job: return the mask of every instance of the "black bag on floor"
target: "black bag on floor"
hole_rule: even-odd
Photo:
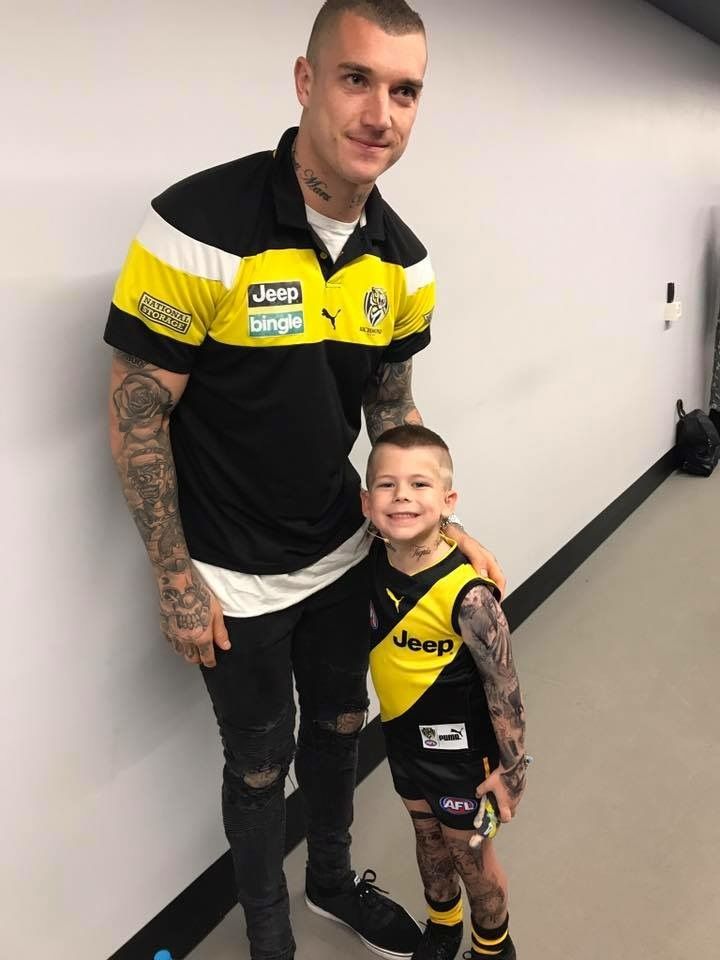
[[[709,477],[720,459],[720,434],[711,420],[702,410],[696,409],[689,413],[685,412],[682,400],[677,400],[677,410],[679,418],[676,434],[677,463],[680,469],[691,474]]]

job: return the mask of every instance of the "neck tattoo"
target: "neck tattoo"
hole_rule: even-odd
[[[294,166],[298,176],[311,192],[327,202],[331,200],[332,196],[328,192],[328,184],[317,177],[311,168],[302,168],[296,157],[295,145],[292,146],[292,158]]]
[[[442,538],[439,536],[434,545],[422,546],[415,546],[412,553],[413,559],[421,560],[422,559],[431,556],[438,548],[441,542]]]
[[[369,195],[369,191],[360,191],[351,198],[349,202],[349,207],[354,208],[359,206],[363,206]]]

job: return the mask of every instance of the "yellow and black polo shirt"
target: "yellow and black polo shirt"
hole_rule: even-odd
[[[255,154],[192,176],[157,196],[131,248],[116,286],[104,339],[113,346],[173,372],[191,373],[185,392],[172,415],[171,432],[183,525],[191,556],[210,564],[247,573],[285,573],[304,568],[334,550],[360,527],[359,477],[347,458],[360,429],[362,393],[382,362],[402,362],[428,345],[435,298],[434,276],[426,249],[373,188],[365,207],[366,223],[357,227],[334,264],[307,223],[303,197],[294,172],[291,151],[297,128],[284,133],[277,150]]]
[[[394,747],[427,754],[431,751],[486,748],[496,743],[481,677],[469,651],[462,640],[458,620],[461,605],[470,589],[479,584],[487,586],[499,600],[500,594],[494,582],[480,578],[456,545],[440,562],[410,577],[389,564],[384,544],[375,541],[370,552],[372,584],[370,667],[374,686],[379,698],[384,733]]]

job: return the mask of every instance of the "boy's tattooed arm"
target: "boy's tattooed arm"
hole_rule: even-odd
[[[389,363],[381,364],[376,375],[367,386],[363,399],[363,406],[369,438],[373,443],[381,433],[390,428],[407,423],[422,424],[422,419],[413,399],[411,386],[412,374],[412,359],[398,363]]]
[[[459,623],[463,640],[471,653],[482,679],[491,719],[498,744],[503,771],[501,776],[510,796],[518,801],[524,789],[526,768],[524,756],[525,711],[512,655],[509,626],[501,608],[488,587],[477,585],[470,590],[463,601],[459,614]]]
[[[136,357],[115,350],[112,368],[110,399],[110,427],[111,449],[129,508],[145,545],[158,582],[162,630],[176,652],[193,662],[214,660],[211,634],[209,642],[207,635],[211,617],[212,596],[191,562],[179,515],[176,475],[169,430],[170,413],[184,390],[187,376],[165,371]]]

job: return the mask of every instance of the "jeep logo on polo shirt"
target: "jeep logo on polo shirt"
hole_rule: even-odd
[[[275,282],[252,284],[248,286],[248,309],[253,310],[259,308],[265,308],[273,306],[283,306],[290,307],[302,303],[302,285],[298,280],[289,282]]]
[[[423,641],[417,638],[409,637],[407,630],[403,630],[400,637],[393,635],[393,641],[396,646],[407,649],[413,652],[418,652],[433,653],[440,657],[451,652],[454,646],[453,640],[448,638],[437,641],[433,640],[427,640]]]
[[[251,338],[259,338],[304,334],[304,314],[302,309],[291,309],[302,304],[302,285],[300,281],[282,281],[251,284],[248,288],[248,333]]]

